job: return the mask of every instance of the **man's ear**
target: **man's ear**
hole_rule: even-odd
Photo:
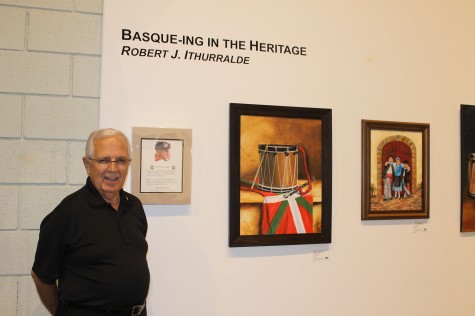
[[[88,175],[89,175],[90,161],[85,157],[82,158],[84,166]]]

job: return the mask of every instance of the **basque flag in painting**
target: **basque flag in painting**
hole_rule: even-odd
[[[303,196],[297,194],[289,196],[281,195],[265,196],[262,212],[261,230],[261,234],[294,234],[313,233],[313,198],[311,194],[307,194]]]

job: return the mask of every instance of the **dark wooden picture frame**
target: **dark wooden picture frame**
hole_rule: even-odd
[[[230,103],[230,162],[229,247],[265,246],[331,243],[332,172],[332,150],[331,109],[311,108]]]
[[[414,219],[429,218],[429,139],[430,125],[425,123],[413,123],[382,121],[362,120],[362,209],[361,216],[362,220]]]
[[[461,121],[461,213],[460,232],[475,232],[475,123],[475,105],[461,105],[460,119]]]

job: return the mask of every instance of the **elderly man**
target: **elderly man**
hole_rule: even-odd
[[[148,246],[146,240],[147,222],[143,207],[138,198],[126,192],[122,188],[127,175],[130,162],[130,145],[128,139],[122,132],[112,129],[102,129],[92,132],[87,141],[83,162],[88,175],[85,186],[67,197],[42,221],[32,275],[42,301],[51,314],[59,316],[88,315],[146,315],[145,300],[148,292],[150,276],[146,256]]]

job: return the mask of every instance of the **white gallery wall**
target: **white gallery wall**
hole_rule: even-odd
[[[149,297],[149,315],[217,315],[221,316],[260,315],[472,315],[475,308],[475,234],[460,234],[460,104],[475,104],[475,4],[472,0],[442,1],[395,1],[301,1],[217,1],[145,1],[106,0],[104,4],[100,126],[118,128],[131,135],[131,127],[191,128],[193,132],[192,165],[192,205],[145,205],[149,223],[149,262],[152,279]],[[241,248],[228,248],[229,188],[229,102],[332,109],[333,127],[332,244]],[[361,221],[361,119],[430,123],[430,220]],[[298,55],[256,51],[250,41],[302,47]],[[190,52],[228,56],[228,60],[248,60],[245,64],[190,59]],[[145,41],[144,32],[157,34],[164,43]],[[194,44],[183,43],[183,36],[194,39]],[[208,45],[209,37],[216,41],[213,47]],[[174,44],[171,34],[178,36]]]

